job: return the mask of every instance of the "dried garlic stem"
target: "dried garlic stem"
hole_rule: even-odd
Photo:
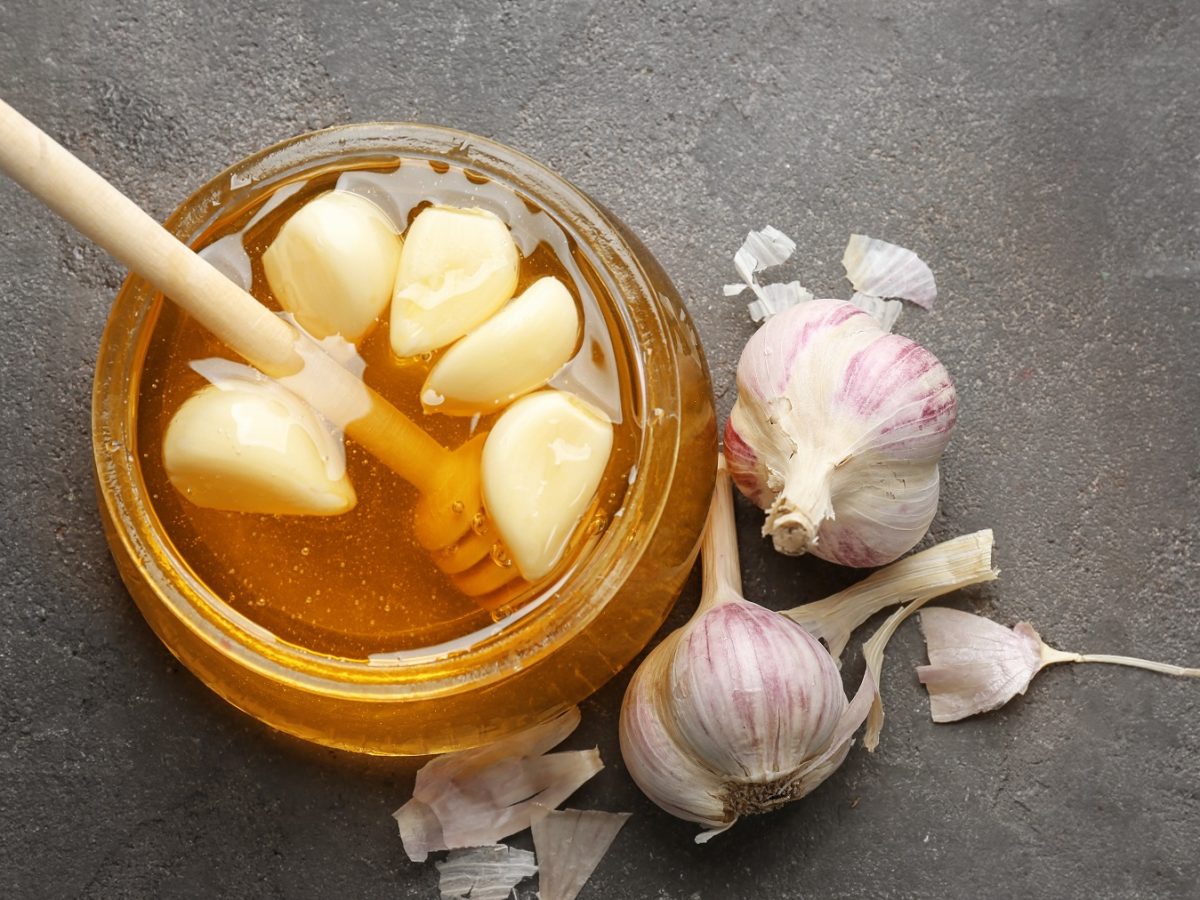
[[[993,580],[1000,574],[991,565],[993,535],[990,528],[941,543],[884,567],[862,581],[822,600],[802,605],[782,613],[826,643],[834,659],[839,659],[854,630],[876,613],[890,606],[924,598],[923,602],[934,597],[974,584]]]
[[[1148,670],[1158,673],[1181,677],[1200,677],[1200,668],[1194,668],[1124,656],[1101,654],[1083,654],[1060,651],[1043,644],[1041,654],[1043,668],[1060,663],[1097,663],[1118,665]]]
[[[866,665],[874,681],[875,687],[875,694],[867,720],[862,745],[870,752],[874,752],[878,744],[885,716],[883,711],[880,680],[886,645],[900,625],[913,613],[930,600],[941,594],[933,593],[919,597],[907,605],[895,611],[863,645],[863,654]]]
[[[728,489],[714,490],[701,547],[702,573],[702,596],[694,618],[732,597],[739,598],[742,594],[742,587],[732,491]],[[724,458],[718,457],[718,479],[728,480]]]

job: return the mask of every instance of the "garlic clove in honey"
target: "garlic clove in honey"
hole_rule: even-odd
[[[421,398],[427,410],[453,415],[468,415],[491,412],[519,396],[542,386],[570,359],[578,340],[580,321],[574,300],[568,289],[556,277],[544,277],[535,282],[494,316],[449,348],[433,367],[422,389]]]
[[[935,513],[939,491],[938,463],[956,420],[956,394],[947,372],[934,355],[907,338],[885,332],[874,318],[848,301],[816,300],[788,309],[768,320],[745,345],[737,371],[738,396],[725,432],[725,454],[732,476],[742,492],[767,512],[763,530],[780,552],[795,555],[808,552],[835,563],[861,567],[882,565],[899,557],[922,539]]]
[[[356,506],[356,494],[346,474],[340,438],[301,400],[265,378],[260,384],[248,379],[235,384],[209,385],[186,400],[170,421],[163,440],[163,458],[169,481],[193,503],[201,507],[251,513],[331,516],[346,512]]]
[[[548,390],[525,396],[504,411],[489,434],[483,450],[481,475],[484,505],[521,575],[531,582],[549,573],[561,558],[571,536],[593,498],[609,458],[613,441],[613,426],[604,414],[567,392]]]
[[[439,349],[479,326],[511,298],[517,286],[519,257],[516,245],[506,225],[494,213],[478,208],[458,208],[434,205],[420,212],[409,227],[397,270],[391,310],[391,345],[396,356],[409,357]]]
[[[318,339],[337,334],[354,343],[368,332],[390,301],[403,243],[390,219],[368,199],[346,191],[331,191],[311,200],[287,220],[261,258],[268,285],[284,309],[292,313],[303,328]]]

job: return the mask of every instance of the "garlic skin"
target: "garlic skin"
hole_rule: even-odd
[[[597,750],[548,752],[573,732],[580,722],[579,709],[572,707],[547,722],[479,747],[435,756],[417,772],[412,797],[393,813],[406,854],[414,862],[423,862],[430,852],[492,844],[525,829],[557,807],[603,767]]]
[[[429,352],[451,343],[484,322],[513,296],[518,282],[519,257],[517,247],[506,225],[494,214],[484,209],[431,206],[421,211],[409,227],[396,274],[390,332],[392,350],[399,357],[409,357]]]
[[[539,867],[538,900],[574,900],[613,842],[631,814],[589,810],[566,809],[553,811],[531,825],[531,830]]]
[[[330,191],[308,202],[287,220],[261,258],[268,285],[285,310],[293,314],[305,331],[319,339],[339,334],[348,341],[355,343],[371,329],[391,298],[403,243],[389,218],[368,199],[343,191]]]
[[[426,410],[452,415],[470,415],[492,412],[522,395],[543,386],[571,357],[578,341],[580,318],[571,293],[557,278],[551,276],[539,279],[490,319],[449,348],[432,368],[420,393]]]
[[[819,642],[793,621],[741,598],[729,476],[721,466],[703,544],[704,587],[700,607],[690,623],[668,636],[644,661],[629,684],[621,713],[620,740],[623,757],[631,776],[648,797],[667,812],[708,828],[696,840],[702,842],[732,826],[743,815],[769,811],[806,795],[836,770],[850,749],[852,735],[868,714],[874,690],[868,673],[852,701],[847,701],[836,662]]]
[[[854,290],[881,299],[895,298],[908,300],[926,309],[931,309],[937,295],[935,279],[931,270],[913,251],[891,243],[859,234],[852,234],[845,249],[842,262]]]
[[[250,513],[333,516],[353,509],[357,497],[345,473],[340,441],[308,406],[285,390],[267,381],[261,384],[248,380],[237,384],[206,386],[187,400],[173,416],[164,435],[162,453],[169,481],[191,502],[201,507]]]
[[[816,300],[789,309],[768,320],[750,339],[742,354],[737,372],[738,397],[725,431],[725,459],[740,491],[767,512],[762,534],[771,536],[776,550],[793,556],[808,552],[832,562],[859,567],[878,566],[895,560],[922,539],[935,513],[939,490],[938,460],[950,438],[956,417],[956,394],[946,370],[933,355],[909,339],[885,332],[874,318],[848,301]]]

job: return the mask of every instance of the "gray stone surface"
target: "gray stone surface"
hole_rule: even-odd
[[[0,93],[161,218],[199,182],[253,149],[315,126],[374,119],[425,120],[483,133],[529,152],[594,194],[639,232],[677,282],[701,327],[726,413],[739,349],[752,330],[741,302],[719,295],[745,230],[772,222],[800,240],[796,273],[819,294],[847,295],[838,260],[848,233],[859,230],[919,249],[938,275],[940,303],[932,314],[906,313],[900,327],[940,355],[960,386],[962,422],[946,458],[937,538],[993,526],[1002,581],[954,601],[1009,623],[1028,617],[1058,646],[1193,662],[1200,658],[1200,515],[1200,8],[1188,0],[735,3],[385,3],[0,0]],[[274,734],[226,706],[177,665],[138,616],[111,566],[94,507],[88,447],[89,370],[121,269],[0,178],[0,439],[3,443],[0,620],[0,895],[7,897],[435,897],[436,870],[406,862],[389,816],[411,786],[411,764],[337,754]],[[920,897],[1195,897],[1200,876],[1200,684],[1099,667],[1053,670],[1004,711],[954,726],[933,726],[911,666],[923,659],[919,635],[911,625],[896,638],[886,674],[888,726],[877,754],[856,753],[819,792],[780,813],[747,821],[705,847],[639,795],[621,768],[614,727],[623,677],[588,702],[575,746],[598,744],[610,767],[581,791],[576,804],[636,813],[582,895],[595,898]],[[740,507],[747,594],[779,608],[850,582],[853,576],[817,562],[779,558],[757,538],[757,513]],[[696,602],[693,583],[675,617]]]

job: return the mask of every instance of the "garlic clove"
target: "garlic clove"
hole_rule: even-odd
[[[714,833],[727,829],[737,821],[738,814],[728,808],[725,798],[725,781],[687,746],[675,722],[676,703],[666,689],[673,658],[684,632],[681,628],[672,633],[651,651],[635,672],[627,688],[620,713],[619,741],[623,760],[630,776],[646,796],[662,809],[675,817],[702,825]]]
[[[431,206],[419,213],[409,228],[397,269],[391,316],[391,343],[394,354],[403,357],[414,356],[443,347],[481,324],[511,298],[517,286],[519,255],[507,226],[494,214],[483,209]]]
[[[559,561],[576,526],[592,500],[610,456],[614,429],[605,415],[567,392],[549,390],[526,396],[505,410],[487,437],[482,456],[482,487],[485,507],[523,577],[531,581],[545,576]]]
[[[331,191],[311,200],[287,220],[261,258],[269,286],[284,309],[292,313],[303,328],[318,339],[338,334],[350,342],[359,341],[371,328],[390,300],[403,243],[390,219],[379,208],[361,196],[343,191]]]
[[[170,482],[194,504],[207,508],[254,513],[331,516],[346,512],[356,505],[356,496],[339,459],[340,444],[310,407],[277,385],[244,383],[229,389],[210,384],[189,398],[172,417],[163,439],[163,459]]]
[[[1023,694],[1042,665],[1040,636],[1028,624],[1022,623],[1010,629],[983,617],[948,608],[930,608],[920,612],[920,625],[925,638],[930,665],[917,667],[918,679],[929,691],[932,720],[941,723],[954,721],[1001,707],[1018,694]]]
[[[515,398],[544,385],[570,358],[577,344],[580,321],[572,294],[556,277],[544,277],[537,281],[490,319],[449,348],[435,364],[420,393],[427,410],[452,415],[469,415],[492,412]]]

